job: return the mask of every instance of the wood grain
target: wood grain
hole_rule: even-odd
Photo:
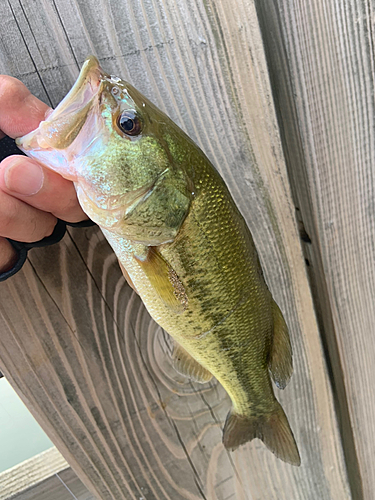
[[[82,483],[71,468],[67,468],[63,472],[57,473],[30,489],[22,492],[13,497],[12,500],[96,500],[96,497],[93,496]]]
[[[258,4],[283,143],[295,202],[300,209],[300,220],[311,242],[305,243],[305,254],[310,264],[310,272],[316,305],[332,372],[344,450],[354,498],[373,499],[375,486],[375,470],[370,464],[375,452],[375,401],[372,384],[375,375],[373,359],[375,354],[373,338],[375,314],[374,299],[375,282],[374,265],[375,252],[374,237],[374,162],[375,158],[374,135],[374,41],[375,3],[355,1],[329,2],[311,2],[268,0]]]
[[[61,472],[69,467],[67,463],[55,447],[53,447],[7,470],[0,473],[0,500],[4,500],[15,497],[31,489],[36,491],[41,483],[49,479],[56,474]]]
[[[0,286],[0,366],[25,403],[87,487],[101,500],[144,499],[290,499],[303,500],[351,498],[330,386],[306,274],[272,98],[265,57],[254,2],[237,0],[236,7],[223,1],[174,0],[29,1],[10,0],[0,4],[0,71],[22,79],[36,95],[55,106],[66,93],[78,72],[78,67],[89,52],[97,55],[106,71],[125,77],[170,115],[203,149],[223,175],[253,234],[270,287],[287,318],[294,347],[295,374],[286,390],[277,393],[287,413],[301,451],[302,465],[299,470],[279,461],[257,440],[230,455],[221,447],[221,429],[229,407],[228,397],[216,382],[198,386],[176,374],[170,363],[168,336],[152,322],[137,296],[125,284],[115,258],[100,233],[94,229],[71,231],[59,245],[31,252],[23,271]]]
[[[88,491],[71,468],[68,467],[63,470],[48,476],[43,481],[39,481],[35,484],[27,488],[21,487],[10,496],[6,496],[0,497],[12,500],[96,500],[96,498]],[[20,464],[18,478],[22,478],[22,472],[24,472],[23,482],[25,486],[27,479],[27,474],[31,471],[28,465]]]

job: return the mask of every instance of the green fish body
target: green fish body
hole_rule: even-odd
[[[75,85],[68,95],[38,129],[18,140],[19,147],[27,154],[75,182],[79,200],[87,215],[98,224],[117,255],[125,277],[140,296],[152,317],[175,341],[173,360],[176,370],[200,382],[206,382],[214,375],[229,394],[233,406],[224,427],[223,442],[226,448],[233,449],[255,438],[260,438],[277,457],[294,465],[300,465],[298,449],[284,412],[274,395],[271,377],[279,388],[285,387],[292,373],[292,352],[286,324],[266,285],[252,237],[223,180],[204,154],[181,129],[129,84],[102,71],[96,59],[91,57],[85,63]]]

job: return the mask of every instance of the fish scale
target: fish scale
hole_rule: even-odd
[[[292,373],[292,353],[287,327],[279,309],[266,285],[253,239],[223,180],[204,154],[179,127],[128,83],[104,73],[95,57],[90,57],[85,63],[75,85],[63,101],[35,131],[17,140],[19,146],[25,153],[74,182],[82,208],[100,227],[118,257],[124,276],[141,297],[150,314],[175,340],[173,362],[176,370],[203,384],[214,375],[231,397],[232,407],[223,429],[223,443],[226,448],[232,449],[259,437],[276,456],[293,465],[300,465],[298,449],[285,414],[274,394],[271,377],[280,389],[286,386]]]

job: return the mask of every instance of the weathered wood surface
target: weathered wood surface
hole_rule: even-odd
[[[374,499],[375,483],[375,469],[372,464],[375,453],[375,399],[373,385],[375,374],[375,352],[374,335],[375,313],[374,301],[375,281],[374,265],[375,259],[375,189],[374,174],[375,156],[374,127],[375,106],[374,95],[374,41],[375,5],[374,1],[344,0],[339,2],[280,0],[260,0],[258,6],[278,115],[294,198],[300,210],[300,215],[311,241],[305,244],[305,254],[309,261],[315,300],[324,341],[328,349],[337,400],[343,444],[350,480],[356,498]]]
[[[96,497],[93,496],[82,483],[72,469],[68,468],[61,472],[52,476],[34,487],[11,498],[11,500],[96,500]]]
[[[331,498],[331,490],[348,499],[344,484],[344,472],[338,468],[340,456],[333,432],[324,430],[333,412],[332,408],[320,417],[322,395],[327,386],[315,387],[297,367],[294,395],[286,393],[283,399],[297,436],[304,462],[300,470],[276,460],[259,441],[230,455],[221,446],[221,427],[229,407],[229,400],[218,384],[194,385],[176,374],[171,365],[165,335],[150,319],[139,299],[124,282],[114,256],[98,229],[74,230],[74,241],[68,235],[60,245],[34,252],[24,270],[1,287],[2,320],[1,329],[1,362],[18,392],[81,479],[101,499],[138,498],[146,490],[145,498],[196,499],[257,498],[314,498],[319,490],[323,498]],[[306,391],[312,391],[311,399],[306,397]],[[331,457],[325,462],[325,453]]]
[[[41,483],[49,479],[57,473],[61,472],[69,467],[67,463],[55,447],[53,447],[23,462],[0,473],[0,500],[4,500],[15,497],[20,494],[24,494],[26,490],[34,489],[40,486]]]
[[[96,500],[79,479],[55,447],[39,454],[4,472],[0,473],[0,500],[92,500]]]
[[[221,428],[230,404],[224,390],[214,382],[202,386],[190,383],[172,371],[167,336],[151,321],[137,296],[125,285],[115,258],[97,229],[74,230],[56,247],[32,251],[23,271],[0,286],[0,366],[25,403],[87,487],[101,500],[143,499],[291,499],[301,500],[351,498],[331,391],[309,289],[281,147],[255,7],[252,1],[213,1],[81,1],[12,0],[0,3],[0,71],[22,79],[37,96],[55,106],[70,88],[87,53],[95,53],[106,70],[127,78],[178,122],[205,151],[223,175],[253,233],[270,287],[287,318],[294,347],[295,375],[285,391],[277,393],[287,413],[301,451],[302,465],[298,470],[277,460],[258,440],[230,454],[221,446]]]

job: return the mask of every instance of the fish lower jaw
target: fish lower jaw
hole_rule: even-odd
[[[56,172],[64,178],[73,182],[77,180],[77,176],[74,164],[74,157],[70,155],[67,151],[60,151],[49,147],[40,134],[39,129],[37,129],[22,137],[16,139],[16,146],[22,151],[27,154],[27,156],[34,159],[47,168]]]

